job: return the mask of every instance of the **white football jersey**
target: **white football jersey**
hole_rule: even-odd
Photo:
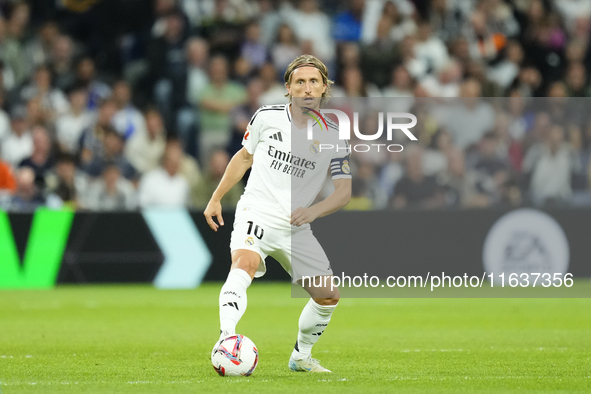
[[[249,153],[254,155],[251,174],[237,209],[251,209],[282,218],[288,222],[292,211],[299,207],[307,207],[312,204],[325,182],[330,170],[333,179],[351,178],[349,163],[349,146],[346,140],[339,140],[338,126],[329,119],[319,125],[316,121],[313,128],[313,140],[308,140],[307,129],[298,129],[292,124],[290,106],[286,105],[263,106],[254,114],[246,130],[242,143]]]

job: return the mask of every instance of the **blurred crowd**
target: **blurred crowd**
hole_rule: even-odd
[[[404,109],[417,114],[419,144],[405,144],[404,152],[373,155],[352,154],[354,174],[352,209],[518,206],[523,205],[589,205],[591,129],[584,98],[591,94],[587,69],[590,64],[591,0],[174,0],[0,0],[0,209],[28,212],[42,206],[97,210],[126,210],[154,206],[184,206],[203,209],[230,159],[239,148],[247,122],[260,105],[287,103],[282,76],[288,64],[300,54],[311,53],[326,63],[335,82],[331,96],[379,99],[406,98]],[[240,183],[223,199],[226,206],[235,205],[244,187]],[[375,130],[376,124],[368,117],[366,129]],[[505,98],[501,100],[484,100],[477,97]]]

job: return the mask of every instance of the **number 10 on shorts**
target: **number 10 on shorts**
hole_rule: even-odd
[[[264,229],[261,227],[257,225],[254,225],[253,221],[247,221],[248,225],[247,235],[250,235],[251,233],[255,234],[253,235],[260,240],[261,240],[264,234]],[[254,227],[254,233],[252,232],[253,230],[253,225]]]

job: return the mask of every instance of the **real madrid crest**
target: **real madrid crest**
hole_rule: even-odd
[[[314,154],[317,154],[319,151],[319,145],[320,145],[319,141],[315,140],[314,140],[312,145],[310,147],[310,152]]]
[[[348,160],[344,160],[341,168],[343,173],[348,174],[350,174],[351,170],[349,165]]]
[[[245,240],[245,244],[251,246],[254,244],[254,239],[251,237],[249,237]]]

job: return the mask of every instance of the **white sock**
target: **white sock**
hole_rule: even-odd
[[[249,274],[241,269],[238,268],[231,270],[220,292],[219,301],[220,329],[222,336],[235,334],[236,325],[243,315],[247,307],[247,297],[246,292],[252,280]]]
[[[298,338],[294,349],[291,356],[295,359],[303,359],[309,357],[313,346],[318,340],[326,328],[331,319],[332,314],[337,305],[319,305],[311,298],[302,311],[299,321],[299,329]]]

